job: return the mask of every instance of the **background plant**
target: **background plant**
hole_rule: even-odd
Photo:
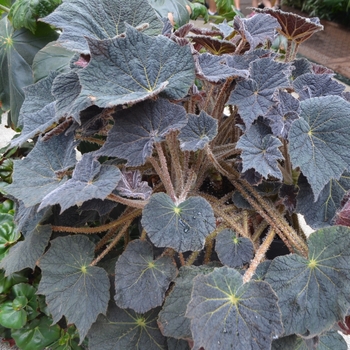
[[[317,19],[310,20],[288,13],[266,9],[249,19],[235,18],[232,26],[222,23],[209,30],[186,24],[175,31],[168,21],[160,18],[146,1],[93,2],[66,1],[42,21],[63,30],[56,43],[73,53],[65,72],[56,71],[25,89],[25,99],[18,117],[23,127],[21,134],[10,143],[13,148],[33,139],[34,147],[26,157],[15,161],[12,182],[4,190],[16,203],[15,223],[25,240],[16,243],[0,264],[8,275],[27,269],[42,271],[37,294],[43,295],[54,323],[75,324],[81,343],[87,337],[90,349],[189,349],[288,349],[316,347],[346,349],[346,343],[332,328],[346,317],[350,304],[349,291],[350,230],[344,226],[333,226],[337,211],[349,187],[349,97],[327,69],[296,58],[298,45],[322,28]],[[269,260],[265,258],[274,243],[283,244],[290,254]],[[309,224],[318,230],[307,239],[298,223],[297,213],[303,214]],[[282,52],[269,48],[277,33],[286,36],[286,49]]]

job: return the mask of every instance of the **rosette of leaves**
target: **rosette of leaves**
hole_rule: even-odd
[[[29,153],[14,162],[13,179],[5,193],[16,202],[15,222],[24,239],[12,246],[0,266],[9,274],[39,266],[42,274],[37,293],[44,296],[54,324],[75,324],[79,338],[68,332],[62,341],[66,345],[73,339],[81,345],[87,336],[90,349],[224,349],[268,349],[285,346],[339,343],[329,330],[344,318],[349,308],[349,228],[331,225],[349,188],[349,124],[350,104],[342,90],[327,71],[295,59],[296,51],[290,50],[287,55],[270,46],[277,32],[286,32],[285,21],[306,37],[320,25],[278,12],[264,11],[252,19],[235,19],[232,26],[225,22],[214,30],[195,29],[191,24],[175,29],[145,1],[86,2],[66,1],[43,20],[60,29],[59,46],[71,51],[73,58],[63,71],[58,69],[25,90],[25,100],[20,113],[23,132],[12,145],[24,145],[29,139],[33,146]],[[264,261],[275,239],[282,241],[291,254]],[[302,213],[313,227],[324,227],[307,239],[297,221],[297,213]],[[18,320],[30,304],[20,294],[16,303]],[[35,319],[22,328],[31,331],[47,324]]]

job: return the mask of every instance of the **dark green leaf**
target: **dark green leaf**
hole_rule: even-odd
[[[187,340],[171,338],[172,337],[168,337],[167,340],[168,350],[191,350],[189,344]]]
[[[82,342],[91,326],[96,321],[98,314],[106,312],[109,299],[109,280],[107,274],[104,269],[94,266],[89,266],[93,259],[95,245],[85,236],[78,235],[57,238],[51,242],[51,247],[48,251],[40,260],[40,267],[42,271],[42,277],[38,289],[38,294],[45,295],[49,310],[53,317],[53,321],[56,323],[60,320],[62,316],[66,316],[67,322],[76,324]]]
[[[144,208],[141,222],[153,244],[159,247],[170,247],[180,252],[201,250],[204,246],[205,238],[216,228],[216,222],[213,211],[210,204],[203,197],[191,197],[177,205],[173,202],[169,196],[164,193],[157,193],[151,196],[148,204]]]
[[[258,14],[249,18],[242,18],[238,16],[235,16],[234,21],[234,27],[250,45],[249,51],[247,52],[251,52],[260,44],[265,44],[268,40],[272,42],[276,34],[276,30],[280,29],[281,27],[276,19],[270,16],[260,15],[262,14]]]
[[[202,110],[199,115],[191,114],[188,115],[188,121],[187,125],[183,128],[177,138],[180,140],[180,148],[184,151],[196,151],[199,149],[203,149],[206,144],[213,140],[217,133],[218,124],[216,119],[215,119]]]
[[[291,69],[291,65],[284,63],[275,61],[270,58],[262,58],[250,63],[250,79],[241,81],[237,83],[235,90],[231,92],[228,103],[238,106],[238,110],[247,128],[260,116],[264,116],[270,108],[275,102],[273,98],[276,90],[282,88],[287,88],[290,84],[288,79]]]
[[[125,309],[121,309],[111,303],[107,313],[107,317],[100,315],[97,321],[92,327],[88,334],[90,350],[123,350],[127,349],[140,350],[167,350],[166,339],[161,333],[157,325],[157,320],[159,308],[150,311],[142,315],[136,313],[132,310]]]
[[[37,53],[34,58],[32,66],[34,81],[36,82],[44,78],[49,75],[51,71],[53,71],[61,73],[65,73],[69,68],[69,63],[73,56],[73,53],[64,48],[63,48],[61,44],[55,41],[48,44]]]
[[[9,18],[10,18],[15,29],[18,29],[24,27],[28,29],[33,33],[35,33],[37,24],[37,19],[45,16],[52,12],[61,2],[61,0],[39,0],[41,1],[33,0],[17,0],[12,6],[9,13]]]
[[[331,180],[324,188],[321,192],[316,202],[313,201],[313,192],[311,187],[304,176],[299,176],[298,185],[300,189],[298,193],[296,211],[297,212],[303,215],[308,225],[315,229],[330,226],[333,222],[334,217],[341,204],[343,197],[350,188],[350,174],[346,171],[340,178],[339,180]]]
[[[68,136],[62,134],[54,137],[47,141],[39,140],[27,157],[21,160],[16,160],[14,164],[13,183],[5,188],[7,192],[23,202],[25,206],[30,207],[39,203],[49,193],[61,185],[68,179],[65,173],[68,169],[74,166],[76,161],[75,156],[74,142],[72,135]]]
[[[85,38],[101,39],[101,40],[113,38],[121,34],[126,30],[125,23],[136,27],[144,23],[149,23],[149,28],[144,31],[146,35],[157,35],[161,33],[163,25],[156,14],[153,9],[146,0],[129,0],[126,2],[122,0],[111,1],[107,0],[102,0],[97,3],[93,0],[75,0],[71,1],[66,1],[61,5],[51,14],[42,20],[64,30],[59,39],[63,46],[71,50],[88,54],[89,49]]]
[[[127,26],[126,37],[118,37],[114,39],[101,41],[89,38],[88,41],[91,52],[91,60],[87,67],[78,71],[79,77],[82,89],[78,101],[88,101],[100,107],[111,107],[117,105],[136,103],[150,98],[161,93],[161,96],[171,99],[182,99],[187,93],[194,80],[194,64],[191,51],[189,46],[179,46],[171,40],[163,36],[151,37],[144,34],[129,26]]]
[[[216,238],[215,249],[222,264],[226,265],[233,268],[242,266],[253,258],[254,254],[254,247],[250,239],[243,237],[238,237],[233,231],[229,229],[225,229],[218,234]]]
[[[342,226],[335,226],[316,231],[310,235],[308,242],[309,254],[307,259],[295,254],[275,258],[270,265],[265,279],[277,293],[282,314],[282,319],[285,329],[285,336],[295,333],[299,334],[316,335],[330,328],[335,322],[344,318],[350,305],[350,297],[348,291],[350,280],[350,273],[348,267],[350,263],[350,229]]]
[[[322,190],[328,182],[332,179],[338,180],[343,172],[349,168],[350,160],[349,147],[350,149],[350,140],[349,136],[350,130],[349,118],[350,110],[350,103],[338,96],[327,96],[308,99],[301,102],[301,118],[293,122],[289,134],[289,151],[293,167],[299,167],[311,186],[314,194],[314,199],[317,200]]]
[[[11,301],[6,301],[0,304],[0,324],[4,327],[12,329],[20,329],[26,324],[27,320],[27,315],[25,311],[21,308],[18,309],[18,310],[13,307],[13,302]]]
[[[57,325],[52,325],[52,319],[48,317],[44,316],[27,323],[23,328],[11,331],[11,335],[15,341],[17,346],[24,350],[41,350],[55,341],[60,338],[60,334],[61,328]]]
[[[270,134],[269,128],[264,124],[259,122],[251,126],[249,129],[239,140],[236,147],[243,150],[241,157],[243,161],[243,173],[249,169],[254,169],[261,174],[264,178],[268,178],[269,175],[282,180],[283,176],[278,166],[278,160],[283,159],[283,156],[279,149],[282,144],[278,138]]]
[[[15,227],[15,224],[13,220],[13,216],[9,214],[1,213],[0,214],[0,260],[2,260],[8,253],[9,248],[19,239],[21,235]]]
[[[269,267],[271,263],[271,260],[266,260],[259,264],[252,278],[252,279],[257,280],[264,280]]]
[[[184,266],[180,268],[179,275],[175,280],[175,285],[170,293],[166,298],[162,309],[159,314],[158,323],[162,333],[166,336],[180,339],[185,338],[191,339],[192,337],[190,327],[190,319],[185,316],[187,305],[190,301],[193,284],[193,279],[198,275],[212,272],[214,267],[204,266],[189,266],[191,267]]]
[[[101,165],[98,160],[95,159],[93,153],[85,153],[77,164],[72,176],[72,178],[45,196],[42,200],[39,210],[49,205],[60,204],[61,212],[75,205],[80,205],[84,202],[95,198],[104,200],[115,189],[121,178],[121,173],[119,169],[112,165]]]
[[[13,285],[23,282],[28,282],[28,278],[23,275],[25,274],[21,273],[14,273],[8,276],[5,276],[5,272],[1,268],[0,273],[0,294],[7,294]]]
[[[186,316],[191,318],[191,327],[194,343],[193,349],[197,350],[201,347],[208,349],[233,349],[237,350],[258,349],[264,350],[270,348],[273,337],[280,335],[283,331],[276,295],[267,283],[262,281],[251,281],[244,284],[241,274],[232,268],[223,267],[215,268],[213,272],[207,275],[200,275],[195,278],[191,300],[187,308]]]
[[[152,247],[148,242],[139,240],[134,240],[127,245],[127,247],[116,263],[115,272],[115,301],[118,306],[125,309],[130,308],[139,313],[143,313],[162,304],[167,290],[171,281],[175,278],[177,271],[176,267],[172,259],[167,256],[154,260]]]
[[[11,110],[11,121],[17,127],[19,112],[24,99],[24,95],[23,88],[33,83],[32,69],[31,66],[36,53],[49,42],[55,40],[58,36],[56,32],[50,29],[46,25],[40,24],[38,30],[35,36],[26,29],[14,30],[6,16],[0,20],[0,59],[1,63],[0,76],[0,105],[3,110]]]
[[[38,260],[42,255],[44,251],[48,244],[51,234],[51,225],[37,225],[32,231],[27,234],[24,241],[18,242],[10,249],[9,253],[1,262],[0,267],[6,270],[6,276],[15,272],[20,271],[28,267],[34,270]]]
[[[38,316],[40,312],[38,311],[39,307],[39,304],[37,298],[36,292],[36,288],[31,285],[27,283],[19,283],[21,284],[17,284],[12,287],[12,292],[16,298],[22,297],[25,298],[26,302],[23,306],[27,315],[27,320],[32,320]]]
[[[134,166],[138,166],[144,164],[147,158],[151,156],[154,143],[164,141],[167,134],[173,130],[179,130],[185,126],[187,122],[186,113],[185,109],[181,106],[171,103],[165,99],[158,99],[155,101],[145,101],[127,109],[117,112],[114,117],[114,126],[108,134],[107,140],[103,146],[97,153],[99,155],[122,158],[128,160],[127,165]]]

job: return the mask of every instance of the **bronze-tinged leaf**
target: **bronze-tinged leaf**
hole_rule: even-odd
[[[236,48],[236,45],[229,41],[214,38],[203,35],[194,35],[196,36],[191,36],[193,42],[200,45],[205,48],[208,52],[216,55],[220,55],[235,52]]]
[[[276,18],[281,26],[281,29],[277,29],[278,32],[283,35],[289,40],[293,41],[299,44],[305,41],[313,35],[317,31],[323,30],[323,27],[317,17],[309,18],[303,17],[293,13],[286,12],[279,10],[275,10],[271,8],[267,8],[261,9],[258,8],[254,10],[257,12],[268,14]]]

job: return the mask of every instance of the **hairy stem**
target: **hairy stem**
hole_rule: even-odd
[[[99,251],[111,238],[115,234],[118,229],[118,226],[111,228],[107,233],[98,243],[95,248],[95,251]]]
[[[271,244],[275,236],[275,231],[271,228],[268,233],[265,239],[261,245],[256,253],[254,258],[251,262],[249,267],[245,273],[243,277],[243,283],[246,283],[250,281],[252,277],[255,272],[257,267],[260,263],[265,257],[265,255]]]
[[[185,259],[183,253],[179,252],[178,254],[181,265],[181,266],[185,266],[186,264]]]
[[[145,229],[143,229],[140,236],[140,240],[145,241],[143,240],[147,240],[146,239],[147,234]]]
[[[230,93],[232,88],[230,88],[231,85],[234,78],[227,78],[221,89],[213,109],[212,116],[219,121],[219,125],[221,124],[222,116],[225,104],[228,98],[229,93]]]
[[[286,171],[284,175],[284,182],[287,184],[293,184],[292,169],[292,167],[290,157],[288,150],[288,144],[287,140],[283,139],[283,154],[285,162],[285,167],[284,167]]]
[[[193,251],[189,257],[188,258],[186,262],[186,266],[190,266],[194,263],[198,256],[200,252],[201,251]]]
[[[128,198],[122,197],[113,193],[111,193],[111,194],[107,196],[107,199],[112,201],[120,203],[134,208],[138,208],[143,209],[144,207],[148,202],[149,201],[141,200],[136,200]]]

